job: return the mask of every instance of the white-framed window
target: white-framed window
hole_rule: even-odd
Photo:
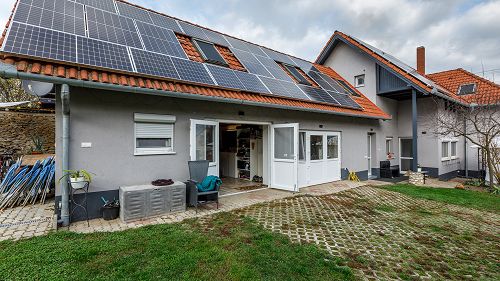
[[[144,114],[140,113],[134,113],[134,155],[149,155],[170,154],[174,154],[174,125],[177,117],[170,115]]]
[[[323,135],[311,135],[310,138],[310,160],[321,160],[324,158],[323,155]]]
[[[450,144],[450,155],[451,159],[456,159],[457,157],[457,141],[451,141]]]
[[[306,132],[299,132],[299,161],[305,161],[306,159]]]
[[[338,159],[339,157],[339,137],[335,135],[336,136],[332,136],[330,135],[328,136],[327,137],[327,159]]]
[[[450,159],[450,150],[449,152],[450,142],[448,141],[442,141],[441,146],[441,157],[443,161],[445,161]]]
[[[393,142],[393,137],[386,137],[386,155],[388,160],[394,159]]]
[[[365,74],[361,74],[363,75],[358,75],[354,77],[355,87],[364,87],[365,85]]]

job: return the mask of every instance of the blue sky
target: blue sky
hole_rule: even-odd
[[[309,60],[314,60],[334,30],[339,30],[363,40],[401,59],[411,65],[415,65],[415,47],[422,45],[427,49],[427,71],[433,72],[460,67],[481,75],[482,69],[486,70],[485,77],[492,80],[494,73],[496,82],[500,83],[500,0],[491,1],[463,0],[381,0],[375,1],[357,0],[192,0],[128,0],[131,2],[183,19]],[[7,21],[11,9],[4,8],[0,13],[0,20],[2,24]],[[5,6],[13,6],[16,0],[2,0]]]

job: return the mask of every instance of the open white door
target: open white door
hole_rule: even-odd
[[[291,124],[287,124],[271,125],[271,187],[274,188],[290,191],[298,191],[298,147],[299,123],[293,123]]]
[[[201,160],[209,160],[210,164],[209,168],[208,175],[212,175],[219,176],[219,122],[214,121],[196,120],[191,120],[190,135],[190,157],[192,161]]]

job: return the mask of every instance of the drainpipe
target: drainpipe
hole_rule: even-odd
[[[465,168],[465,178],[469,178],[468,163],[468,156],[467,139],[464,135],[464,148],[465,150],[464,154]],[[466,121],[464,117],[464,134],[465,136],[467,134],[467,130]]]
[[[63,84],[61,88],[61,92],[62,116],[62,173],[64,174],[66,170],[69,170],[69,147],[70,125],[70,96],[69,87],[67,84]],[[69,208],[69,188],[67,180],[61,180],[61,220],[62,226],[68,226],[70,221]]]

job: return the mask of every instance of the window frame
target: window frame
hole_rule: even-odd
[[[450,141],[450,159],[458,159],[458,141],[454,140]],[[455,152],[453,156],[453,153],[453,144],[455,147]]]
[[[323,134],[319,134],[311,133],[309,136],[309,154],[310,162],[320,162],[326,160],[325,157],[325,137]],[[321,137],[321,146],[317,146],[320,150],[318,156],[319,158],[317,159],[313,159],[313,153],[312,155],[313,149],[313,143],[312,138],[314,137]]]
[[[365,79],[366,78],[365,74],[362,74],[354,76],[354,84],[355,88],[365,87],[366,82]],[[360,84],[358,82],[358,78],[361,78],[362,76],[363,82],[364,83]]]
[[[304,75],[298,71],[297,67],[295,66],[284,63],[282,63],[283,66],[289,74],[293,76],[298,82],[298,84],[309,86],[313,87],[313,86]],[[296,74],[290,70],[291,68],[295,70],[298,73]],[[301,76],[297,76],[297,74],[299,75]]]
[[[386,144],[385,142],[386,148],[386,156],[387,160],[390,160],[394,159],[394,138],[392,137],[386,137]]]
[[[175,128],[176,116],[170,115],[152,114],[134,113],[134,156],[160,155],[171,155],[176,154],[175,149]],[[138,138],[137,133],[138,123],[149,124],[164,124],[170,126],[172,133],[170,137],[171,139],[169,147],[157,148],[138,148],[137,145],[138,145],[137,140]],[[165,138],[168,139],[168,136]]]
[[[338,135],[327,134],[326,137],[326,160],[339,160],[340,158],[340,136]],[[336,138],[337,142],[335,151],[337,155],[334,157],[330,158],[329,151],[329,138]]]
[[[192,38],[192,40],[193,44],[199,53],[202,57],[204,61],[204,62],[208,63],[225,67],[228,67],[229,65],[223,56],[216,47],[214,43],[210,42],[200,39],[196,38]],[[200,42],[206,44],[211,45],[223,61],[214,60],[209,58],[208,57],[200,46],[198,42]]]

